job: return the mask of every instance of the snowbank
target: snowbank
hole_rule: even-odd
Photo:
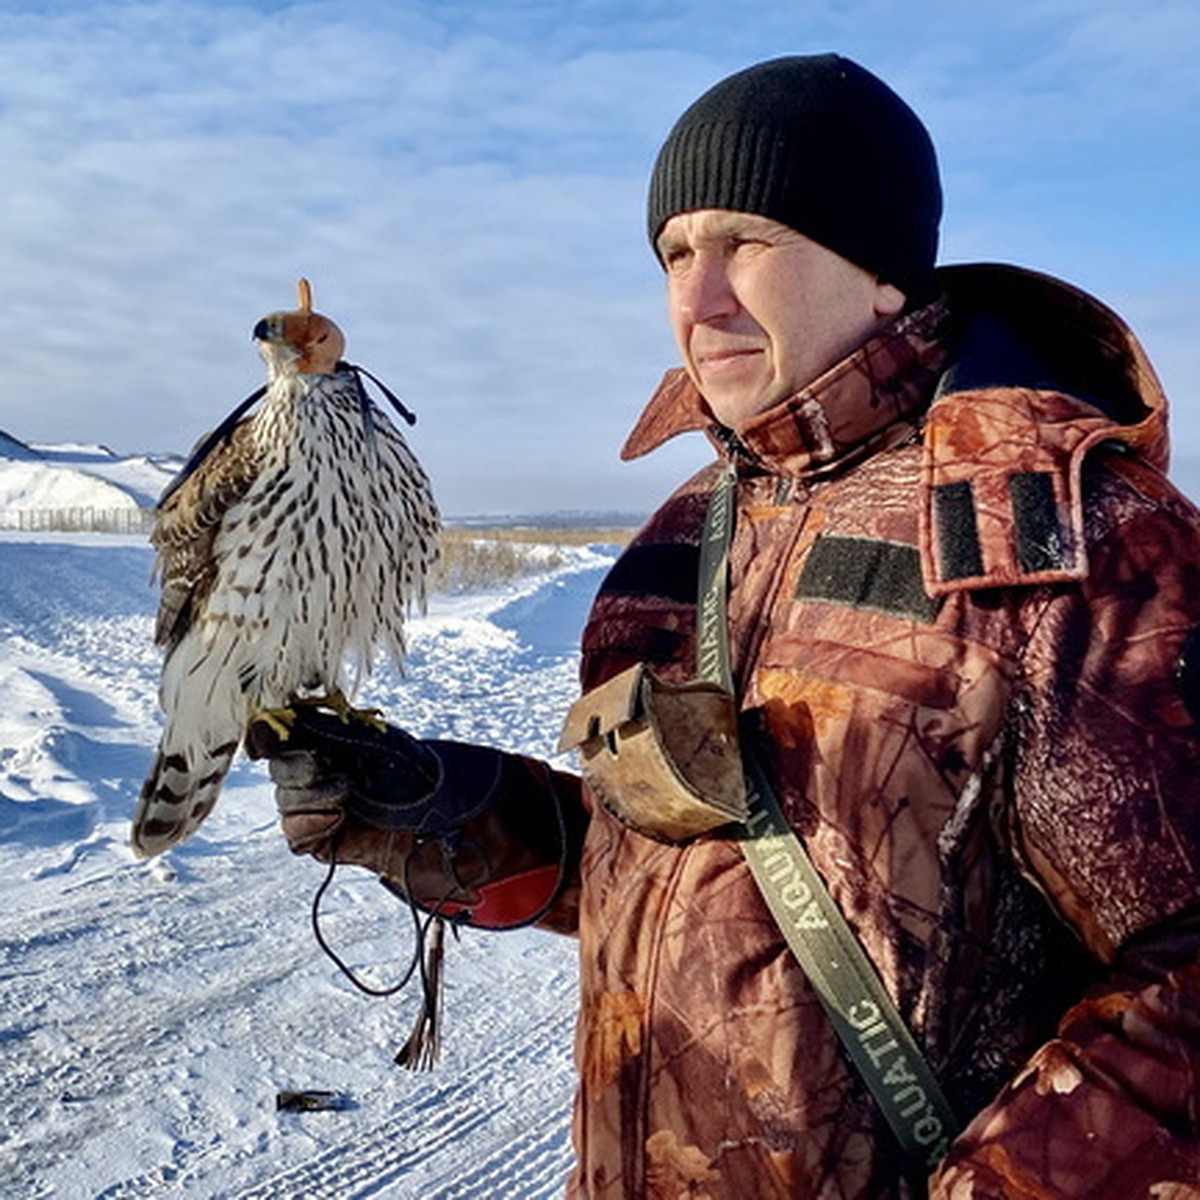
[[[17,512],[56,510],[117,510],[153,506],[181,463],[176,456],[164,456],[158,460],[146,455],[119,457],[105,447],[73,443],[31,446],[0,432],[0,516]]]

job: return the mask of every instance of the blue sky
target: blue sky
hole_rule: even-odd
[[[185,450],[263,378],[248,332],[261,314],[292,305],[298,275],[312,279],[317,304],[346,330],[349,356],[383,377],[421,417],[411,436],[449,513],[648,508],[708,452],[697,436],[635,465],[618,463],[619,444],[663,370],[676,362],[662,311],[661,278],[644,236],[645,176],[678,112],[719,77],[774,54],[841,50],[883,76],[921,113],[939,148],[947,197],[941,261],[1011,261],[1068,278],[1119,310],[1142,337],[1172,397],[1177,458],[1200,458],[1200,361],[1193,315],[1200,296],[1200,11],[1193,0],[1024,0],[1019,4],[866,0],[569,3],[565,0],[336,0],[326,3],[153,0],[135,3],[0,0],[0,341],[8,359],[0,392],[0,428],[32,441],[101,441],[120,452]]]

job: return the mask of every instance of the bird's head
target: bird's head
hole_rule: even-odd
[[[252,336],[273,378],[283,374],[324,374],[333,373],[345,350],[345,338],[338,326],[325,316],[312,310],[311,287],[305,278],[298,282],[299,306],[298,310],[272,313],[255,324]]]

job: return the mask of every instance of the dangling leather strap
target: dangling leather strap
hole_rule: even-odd
[[[904,1151],[916,1163],[929,1170],[941,1159],[960,1126],[937,1080],[857,938],[826,887],[805,848],[784,820],[773,788],[756,757],[742,747],[750,810],[742,834],[742,849],[762,895],[823,1006],[850,1057],[862,1075]],[[727,624],[727,586],[728,556],[736,513],[736,469],[730,463],[719,476],[710,499],[701,547],[698,616],[698,671],[701,677],[733,691]]]

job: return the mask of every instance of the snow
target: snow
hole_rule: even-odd
[[[290,854],[276,827],[272,790],[261,765],[239,760],[216,810],[191,842],[150,863],[136,861],[127,847],[129,817],[159,731],[150,550],[136,536],[0,534],[0,1147],[0,1197],[26,1200],[177,1196],[258,1198],[337,1197],[548,1197],[560,1195],[570,1163],[571,1048],[577,1002],[574,941],[533,930],[494,934],[468,930],[449,942],[442,1058],[430,1073],[409,1073],[391,1062],[417,1011],[415,988],[389,1000],[362,996],[318,949],[309,926],[309,905],[324,868]],[[575,694],[579,630],[610,554],[597,547],[567,551],[566,565],[501,590],[434,598],[427,615],[412,620],[407,674],[379,673],[363,694],[415,733],[485,742],[550,758],[562,714]],[[324,931],[346,961],[377,985],[402,974],[412,946],[411,917],[367,872],[349,867],[339,872],[322,906]],[[336,1111],[277,1112],[278,1091],[315,1088],[336,1093]]]
[[[0,465],[0,508],[42,509],[86,507],[107,509],[137,506],[136,500],[125,491],[100,477],[66,467],[50,466],[36,462],[13,462]]]
[[[0,510],[80,508],[110,509],[152,506],[183,461],[177,456],[135,456],[119,457],[106,447],[74,443],[49,445],[24,443],[0,432]]]

